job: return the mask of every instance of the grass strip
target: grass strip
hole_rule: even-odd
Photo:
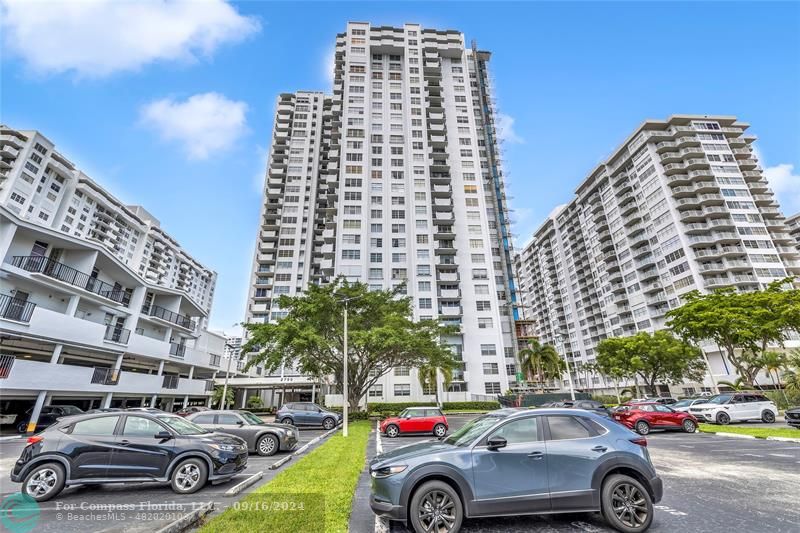
[[[221,514],[213,518],[201,528],[201,533],[242,533],[254,531],[287,532],[313,532],[342,533],[347,532],[352,503],[358,480],[366,461],[366,448],[372,423],[364,421],[350,423],[349,436],[345,439],[339,431],[321,445],[285,469],[269,482],[233,505]]]
[[[714,433],[720,432],[741,434],[753,436],[757,438],[776,437],[800,438],[800,430],[789,427],[771,427],[767,425],[763,427],[749,427],[725,425],[726,426],[702,423],[698,426],[701,432]]]

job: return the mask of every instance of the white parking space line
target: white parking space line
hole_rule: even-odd
[[[770,453],[769,455],[775,457],[787,458],[791,458],[795,457],[795,455],[785,454]]]
[[[695,448],[695,446],[689,445],[680,444],[679,446],[684,448],[693,449]]]
[[[763,455],[748,453],[743,453],[742,456],[747,456],[752,457],[761,458],[765,457]]]

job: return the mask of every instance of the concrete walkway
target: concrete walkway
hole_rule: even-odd
[[[372,511],[369,504],[370,492],[370,477],[368,465],[372,458],[374,458],[377,452],[376,443],[376,429],[372,427],[367,445],[366,462],[364,469],[359,478],[352,504],[352,508],[349,523],[349,533],[374,533],[375,529],[376,517]]]

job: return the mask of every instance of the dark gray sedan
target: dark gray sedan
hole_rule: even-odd
[[[221,410],[208,410],[187,415],[186,419],[206,429],[217,432],[230,434],[242,438],[247,442],[248,450],[263,456],[270,456],[280,451],[290,451],[296,446],[299,439],[299,429],[290,425],[264,422],[257,416],[247,411]]]

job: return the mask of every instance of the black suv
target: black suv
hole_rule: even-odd
[[[65,417],[39,434],[30,437],[11,473],[11,481],[22,484],[22,491],[38,501],[45,501],[59,494],[66,485],[136,482],[168,482],[177,494],[195,493],[209,481],[216,482],[228,480],[247,466],[248,452],[246,443],[238,437],[208,431],[176,415],[139,412],[113,412]]]

